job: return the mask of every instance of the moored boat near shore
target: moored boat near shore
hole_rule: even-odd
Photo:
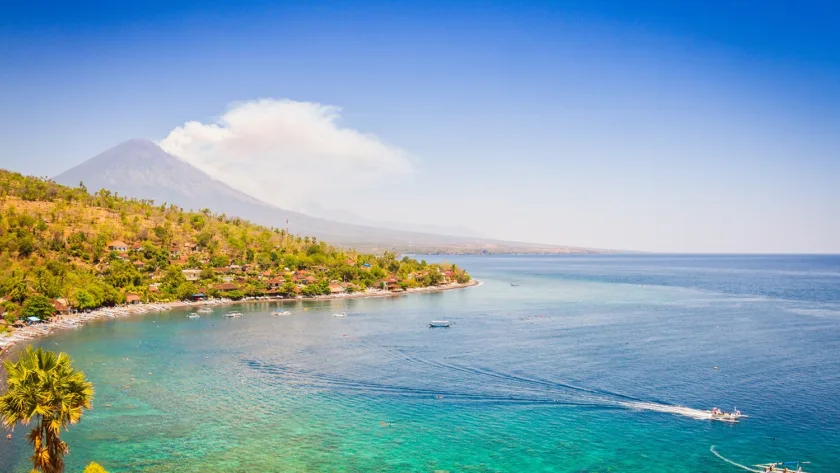
[[[28,341],[50,335],[58,330],[76,328],[93,321],[118,318],[164,312],[184,308],[201,307],[194,312],[201,313],[213,313],[212,307],[227,306],[257,302],[251,297],[236,301],[225,298],[198,301],[182,301],[146,303],[101,308],[89,311],[63,315],[48,322],[17,328],[0,337],[0,351],[6,352],[19,343]],[[329,295],[301,298],[296,300],[320,300],[373,298],[386,297],[392,294],[388,291],[379,289],[370,289],[361,293]],[[425,288],[413,288],[406,290],[407,294],[445,291],[479,286],[483,283],[479,280],[473,279],[465,284],[455,283]],[[309,309],[304,307],[304,311]]]

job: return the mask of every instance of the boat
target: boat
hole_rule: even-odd
[[[241,317],[243,313],[239,312],[231,312],[224,315],[229,318]]]
[[[734,423],[739,422],[739,419],[744,418],[749,416],[743,414],[736,408],[731,412],[725,412],[717,408],[718,407],[713,407],[710,412],[711,416],[711,420]]]
[[[191,319],[200,318],[200,315],[196,313],[190,313],[187,317]]]
[[[332,315],[335,317],[345,317],[347,316],[346,312],[340,312],[342,313],[336,313]]]
[[[271,315],[276,316],[285,316],[292,315],[292,312],[288,311],[275,311],[271,312]]]
[[[753,465],[752,467],[738,463],[730,459],[725,457],[716,450],[714,445],[712,445],[709,450],[717,457],[729,464],[747,471],[758,473],[767,473],[771,472],[776,473],[807,473],[802,469],[804,464],[808,464],[811,462],[801,461],[773,462]]]
[[[448,321],[438,320],[434,320],[429,323],[429,327],[432,328],[449,328],[450,326],[450,322]]]
[[[516,283],[515,283],[511,283],[510,286],[515,287],[517,287],[521,285]]]
[[[212,311],[212,309],[208,307],[204,307],[197,310],[198,313],[211,313]]]
[[[807,473],[802,469],[802,465],[810,463],[811,462],[791,461],[786,462],[776,462],[753,465],[761,472],[776,472],[781,473],[785,472],[792,473]]]

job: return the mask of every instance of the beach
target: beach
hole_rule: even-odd
[[[222,306],[258,302],[292,302],[304,300],[319,300],[385,297],[393,297],[410,294],[436,292],[465,288],[480,285],[480,281],[474,279],[464,284],[452,283],[436,286],[413,288],[398,292],[389,291],[381,289],[369,289],[362,292],[325,295],[311,297],[281,298],[264,297],[246,298],[236,301],[224,298],[199,301],[181,301],[154,303],[144,303],[101,308],[91,311],[59,316],[57,320],[31,325],[21,328],[15,329],[10,333],[0,336],[0,362],[13,351],[13,347],[20,343],[49,335],[59,330],[75,328],[90,322],[98,320],[121,318],[165,311],[182,308],[209,306]]]

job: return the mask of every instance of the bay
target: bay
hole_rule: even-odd
[[[420,472],[718,472],[743,471],[713,455],[710,447],[735,463],[747,465],[770,461],[806,460],[808,472],[836,472],[840,452],[840,256],[756,256],[596,255],[592,256],[446,256],[484,283],[466,290],[383,298],[288,303],[292,316],[273,317],[274,303],[245,304],[189,320],[183,310],[96,323],[38,341],[45,348],[68,352],[96,385],[95,408],[65,434],[73,452],[67,457],[68,471],[79,471],[93,459],[112,472],[251,472],[255,471]],[[25,428],[17,427],[12,442],[0,441],[0,472],[29,472]],[[736,425],[694,418],[694,409],[737,408],[751,416]],[[451,329],[429,329],[429,320],[450,319]],[[239,309],[245,316],[229,320],[223,313]]]

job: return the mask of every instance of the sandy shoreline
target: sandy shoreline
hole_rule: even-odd
[[[0,362],[13,351],[15,345],[38,338],[47,336],[59,330],[75,328],[92,321],[141,315],[154,312],[162,312],[180,308],[208,306],[226,306],[238,304],[258,302],[289,302],[363,298],[384,297],[396,297],[409,294],[437,292],[478,286],[482,283],[476,280],[472,280],[466,284],[453,283],[445,285],[411,289],[401,292],[392,292],[380,289],[370,289],[364,292],[349,294],[340,294],[290,299],[270,298],[254,298],[235,301],[227,299],[215,299],[197,302],[182,301],[162,303],[151,303],[102,308],[89,312],[62,316],[60,320],[30,326],[14,330],[10,336],[0,335]],[[0,391],[2,391],[4,378],[0,382]]]

